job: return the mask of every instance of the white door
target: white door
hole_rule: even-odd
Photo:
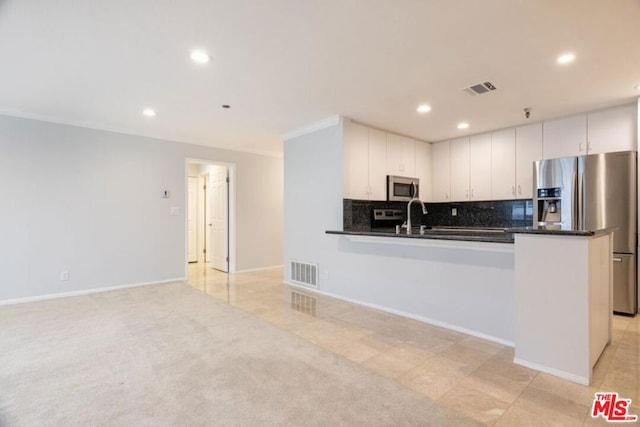
[[[449,202],[451,189],[450,182],[450,142],[441,142],[432,144],[432,200],[435,202]]]
[[[470,165],[469,150],[469,137],[456,139],[451,141],[450,145],[451,173],[451,201],[465,201],[469,200],[469,169]]]
[[[471,136],[469,144],[469,200],[491,200],[491,133],[484,134]]]
[[[587,131],[588,141],[587,148],[589,154],[622,151],[631,151],[636,150],[637,118],[637,104],[631,104],[594,112],[587,114]]]
[[[211,267],[220,270],[224,272],[228,272],[228,184],[227,180],[228,176],[227,167],[216,166],[210,176],[209,194],[210,204],[210,237],[209,237],[211,252],[209,256]]]
[[[197,243],[197,216],[198,181],[198,177],[188,177],[188,210],[187,214],[188,242],[188,262],[198,262]]]
[[[587,130],[587,117],[585,113],[573,116],[544,122],[543,127],[543,155],[545,159],[582,155],[586,154]]]
[[[204,196],[203,204],[204,208],[204,214],[203,218],[204,222],[204,226],[201,233],[203,236],[203,243],[204,263],[210,263],[210,255],[212,251],[211,238],[211,216],[212,198],[210,192],[211,173],[206,173],[201,176],[204,180],[203,192]]]
[[[541,123],[522,126],[516,128],[516,183],[517,193],[516,197],[519,199],[531,199],[533,195],[533,166],[534,162],[543,158],[543,125]]]
[[[344,149],[344,198],[353,199],[368,200],[370,192],[368,185],[368,128],[357,123],[349,122],[346,126],[345,130]]]
[[[369,129],[368,148],[368,183],[370,191],[369,200],[385,201],[387,199],[386,172],[386,133],[375,129]]]
[[[491,170],[492,168],[492,200],[507,200],[516,198],[516,132],[514,128],[511,128],[503,130],[492,132]]]

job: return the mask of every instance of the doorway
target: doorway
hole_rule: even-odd
[[[227,273],[235,271],[235,214],[234,210],[235,202],[235,191],[234,180],[235,166],[230,164],[187,159],[187,185],[186,243],[187,263],[214,269]]]

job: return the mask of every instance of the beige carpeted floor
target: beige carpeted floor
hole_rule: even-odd
[[[359,366],[206,295],[182,283],[176,283],[19,305],[0,307],[0,425],[5,426],[196,426],[200,425],[265,426],[323,426],[478,425],[468,419]]]

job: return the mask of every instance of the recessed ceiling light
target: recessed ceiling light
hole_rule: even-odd
[[[145,108],[144,110],[143,108],[142,114],[148,117],[155,117],[157,114],[155,110],[150,108]]]
[[[195,63],[202,64],[208,63],[210,61],[210,57],[208,53],[206,51],[202,50],[192,50],[190,56],[190,57]]]
[[[465,129],[469,128],[470,124],[466,122],[462,122],[457,125],[458,130],[459,129]]]
[[[560,64],[566,64],[570,63],[574,61],[576,57],[575,54],[571,53],[566,53],[561,55],[557,58],[557,62]]]
[[[419,106],[418,105],[417,112],[422,113],[426,113],[432,110],[430,106],[426,104],[423,104]]]

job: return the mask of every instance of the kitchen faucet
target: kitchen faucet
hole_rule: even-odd
[[[426,215],[428,212],[425,205],[419,198],[415,197],[417,190],[415,183],[412,183],[413,189],[413,193],[414,197],[408,202],[407,207],[407,230],[406,234],[412,234],[411,217],[411,206],[413,202],[418,202],[421,204],[422,208],[423,215]]]

